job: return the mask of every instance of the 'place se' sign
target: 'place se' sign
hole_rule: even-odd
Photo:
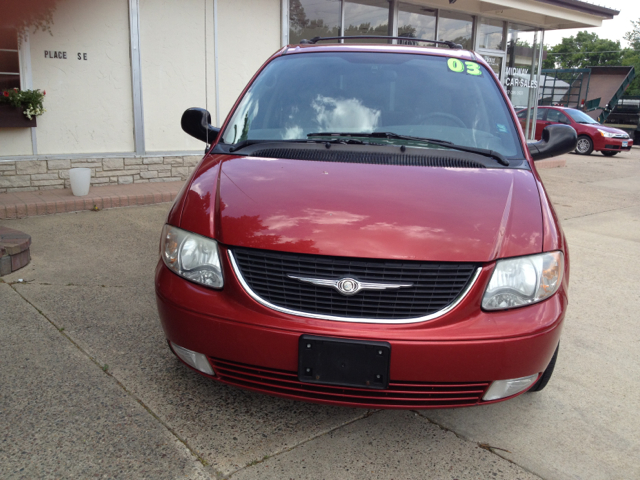
[[[44,58],[55,59],[62,59],[67,60],[67,51],[54,51],[44,50]],[[88,56],[86,52],[77,52],[77,60],[88,60]]]

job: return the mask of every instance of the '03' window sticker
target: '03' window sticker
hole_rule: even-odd
[[[447,65],[450,71],[457,73],[465,73],[469,75],[476,76],[482,76],[482,72],[479,64],[475,62],[469,61],[464,61],[454,58],[448,58]]]

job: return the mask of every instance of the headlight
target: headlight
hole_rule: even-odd
[[[556,251],[541,254],[498,261],[482,300],[482,308],[486,310],[498,310],[512,308],[536,303],[549,297],[557,291],[561,283],[564,266],[563,252]]]
[[[611,133],[600,129],[598,129],[602,136],[608,138],[612,138],[616,135],[615,133]]]
[[[217,242],[213,240],[169,225],[165,225],[162,232],[160,251],[163,261],[168,268],[180,276],[196,283],[212,288],[220,289],[224,285]]]

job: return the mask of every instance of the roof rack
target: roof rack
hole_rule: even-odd
[[[376,39],[399,40],[406,42],[405,44],[413,44],[413,42],[425,42],[433,44],[441,44],[453,49],[463,49],[462,45],[449,41],[441,41],[424,39],[412,37],[379,36],[371,35],[359,35],[357,36],[347,36],[325,37],[315,37],[309,40],[305,39],[300,40],[300,44],[315,44],[320,41],[351,39]]]

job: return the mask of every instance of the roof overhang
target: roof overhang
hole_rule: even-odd
[[[428,6],[521,23],[548,30],[597,27],[601,26],[603,20],[612,18],[620,12],[579,0],[457,0],[451,5],[448,0],[419,0],[412,2]]]

